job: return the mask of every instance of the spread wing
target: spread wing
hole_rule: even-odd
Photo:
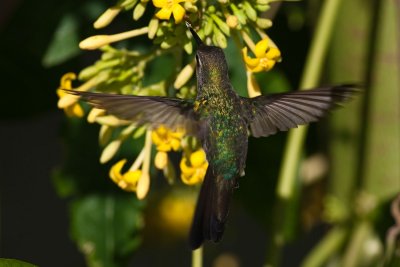
[[[351,95],[359,90],[353,85],[343,85],[331,87],[323,87],[310,90],[300,91],[285,93],[273,94],[265,96],[260,96],[253,98],[241,98],[247,111],[246,115],[252,135],[255,137],[268,136],[280,131],[286,131],[291,128],[295,128],[299,125],[306,124],[310,122],[316,121],[321,117],[326,114],[328,110],[349,99]]]
[[[140,96],[113,94],[86,92],[69,90],[64,90],[71,94],[79,96],[91,105],[97,108],[106,110],[110,114],[115,116],[121,119],[133,121],[137,122],[139,125],[149,123],[154,128],[162,124],[167,126],[168,128],[175,129],[181,127],[189,134],[194,135],[198,132],[198,122],[196,114],[193,111],[193,104],[187,100],[181,99],[157,96]]]

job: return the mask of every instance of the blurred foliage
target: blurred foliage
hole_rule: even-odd
[[[0,266],[5,267],[36,267],[36,265],[25,262],[18,260],[12,259],[8,259],[0,258]]]
[[[344,108],[335,112],[330,121],[311,126],[303,158],[303,166],[315,153],[321,153],[330,167],[318,177],[307,181],[302,171],[299,175],[296,195],[289,204],[292,218],[284,222],[287,240],[281,259],[282,266],[325,266],[399,266],[399,236],[387,236],[389,229],[397,229],[398,222],[389,210],[395,196],[400,191],[399,156],[399,63],[399,7],[396,1],[357,1],[342,1],[330,49],[322,83],[363,82],[366,91]],[[71,235],[87,259],[88,265],[125,266],[133,254],[133,263],[139,263],[132,251],[137,250],[152,260],[157,252],[162,256],[158,263],[167,265],[186,251],[181,246],[175,257],[162,253],[169,250],[165,246],[157,249],[158,237],[151,233],[144,236],[153,247],[146,246],[141,229],[146,225],[146,231],[151,232],[164,214],[154,210],[154,205],[162,206],[163,201],[151,201],[161,196],[166,199],[176,199],[174,192],[165,192],[168,181],[154,178],[153,192],[149,196],[150,205],[147,209],[131,194],[117,190],[106,174],[111,165],[98,163],[101,152],[98,143],[99,126],[74,118],[67,118],[63,123],[62,135],[65,148],[65,162],[54,172],[53,179],[58,195],[70,201]],[[54,91],[63,72],[84,68],[96,62],[100,53],[78,51],[78,41],[96,33],[91,25],[100,14],[110,6],[109,1],[22,1],[1,30],[1,47],[0,73],[6,93],[5,98],[19,101],[5,101],[0,108],[1,119],[31,116],[55,110],[56,95]],[[276,218],[273,212],[276,201],[275,190],[286,134],[282,133],[265,139],[250,138],[246,174],[236,193],[231,223],[228,227],[224,241],[219,247],[208,246],[205,252],[205,266],[210,266],[213,259],[225,250],[234,252],[245,266],[261,266],[265,256],[265,240],[248,247],[257,237],[265,235],[267,241],[273,236],[271,225]],[[321,1],[309,1],[295,3],[282,3],[269,31],[282,52],[282,62],[270,72],[255,75],[263,93],[285,91],[297,87],[312,33],[316,25]],[[221,38],[220,30],[210,38],[223,45],[226,40],[226,53],[233,85],[241,95],[247,94],[245,70],[239,51],[230,37]],[[150,63],[144,68],[142,85],[148,88],[169,76],[175,69],[162,66],[174,66],[176,58],[172,55],[165,55]],[[125,31],[131,23],[135,9],[137,17],[141,8],[135,8],[129,13],[121,13],[109,27],[100,31],[105,34]],[[142,136],[139,142],[130,138],[116,155],[122,158],[139,154],[144,141]],[[321,225],[324,230],[317,236],[319,241],[298,245],[301,255],[290,251],[291,246],[306,235],[315,235],[314,229]],[[123,41],[115,46],[144,51],[149,44],[148,38],[140,37],[131,42]],[[102,52],[112,55],[106,59],[111,62],[115,54],[122,53],[126,59],[133,55],[107,46]],[[242,217],[254,219],[257,233],[243,229]],[[142,20],[134,22],[135,27],[145,27],[143,21],[150,21],[153,10],[147,9]],[[122,73],[133,67],[133,61],[116,62]],[[112,85],[121,88],[132,83],[132,80],[113,81]],[[159,38],[159,42],[167,46],[176,41]],[[193,96],[192,88],[178,96]],[[119,129],[109,133],[113,139],[120,134]],[[387,245],[389,238],[394,238],[391,251]],[[157,177],[157,171],[151,168],[151,177]],[[189,37],[182,40],[188,49]],[[169,88],[163,94],[177,93]],[[176,232],[163,228],[163,234]],[[185,187],[193,197],[195,191]],[[167,245],[175,248],[173,241]],[[235,216],[236,209],[242,212]],[[148,216],[149,210],[155,213]]]
[[[125,265],[131,254],[140,244],[140,239],[138,232],[143,226],[143,219],[140,210],[141,203],[129,196],[110,195],[87,195],[73,201],[71,208],[71,227],[72,237],[76,240],[81,251],[86,255],[88,263],[93,266],[118,266]]]

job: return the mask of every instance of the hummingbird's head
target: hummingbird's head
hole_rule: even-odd
[[[197,45],[196,58],[196,64],[197,62],[196,70],[198,82],[199,84],[203,84],[210,83],[218,85],[218,84],[229,80],[228,73],[228,68],[227,64],[223,50],[219,47],[213,46],[209,46],[203,43],[201,39],[191,26],[190,23],[186,22],[186,25],[190,31]]]

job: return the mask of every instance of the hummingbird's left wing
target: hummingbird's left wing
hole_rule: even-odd
[[[184,129],[187,134],[194,135],[198,132],[198,120],[195,113],[193,111],[193,103],[183,99],[155,96],[141,96],[99,93],[68,90],[64,90],[67,92],[80,97],[91,105],[97,108],[106,110],[110,114],[122,119],[136,122],[140,125],[148,123],[154,128],[160,125],[164,125],[173,130],[180,128]]]
[[[308,90],[274,94],[252,98],[241,98],[245,108],[246,116],[251,132],[254,137],[268,136],[274,134],[278,131],[286,131],[291,128],[295,128],[299,125],[306,124],[310,122],[316,121],[325,114],[329,110],[350,98],[351,95],[360,90],[354,85],[340,85],[342,86],[324,87]]]

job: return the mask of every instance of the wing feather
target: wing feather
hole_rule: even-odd
[[[247,109],[246,118],[249,123],[249,127],[252,135],[256,137],[272,135],[278,131],[285,131],[291,128],[295,128],[299,125],[306,124],[310,122],[316,121],[327,113],[331,109],[350,98],[354,93],[359,91],[355,85],[342,85],[331,87],[323,87],[311,90],[302,91],[298,91],[287,93],[274,94],[266,96],[260,96],[253,98],[242,98],[244,104]]]
[[[198,118],[193,109],[193,104],[187,100],[181,99],[157,96],[140,96],[113,94],[86,92],[69,90],[64,90],[71,94],[79,96],[91,105],[97,108],[106,110],[109,113],[121,119],[137,122],[139,125],[149,123],[153,129],[154,128],[162,124],[172,129],[183,128],[188,134],[197,135],[198,129]]]

